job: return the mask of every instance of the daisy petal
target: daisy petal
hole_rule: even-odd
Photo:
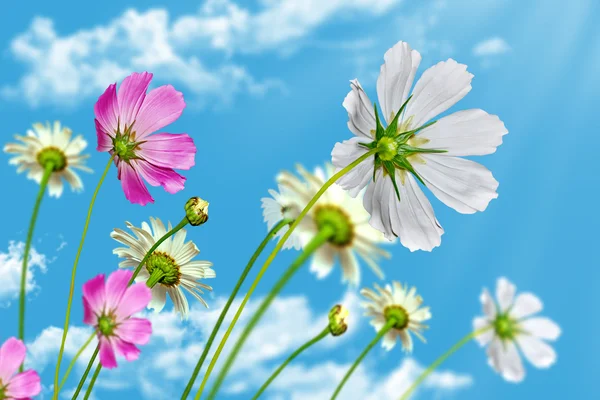
[[[343,107],[347,110],[349,119],[348,126],[351,132],[360,137],[364,137],[372,140],[373,138],[371,131],[376,129],[376,122],[374,114],[374,106],[362,88],[357,79],[351,81],[351,90],[343,101]]]
[[[182,93],[177,91],[170,85],[165,85],[152,90],[147,95],[136,117],[135,130],[137,133],[137,139],[140,140],[177,120],[182,113],[186,105]]]
[[[129,318],[120,323],[115,333],[123,340],[130,343],[141,345],[147,344],[150,338],[152,331],[152,325],[150,321],[146,319],[136,318]]]
[[[94,111],[97,122],[98,121],[104,132],[113,135],[118,129],[118,116],[119,108],[116,91],[116,83],[108,86],[106,90],[98,99],[94,106]],[[100,141],[97,145],[100,146]]]
[[[471,89],[471,82],[473,75],[467,71],[467,65],[457,63],[454,59],[450,59],[444,62],[441,62],[431,67],[425,71],[417,82],[413,91],[413,98],[407,104],[404,121],[413,116],[411,127],[415,128],[419,127],[450,108],[465,96]]]
[[[125,129],[125,126],[130,127],[131,125],[136,119],[138,112],[144,101],[148,87],[153,76],[152,73],[144,72],[142,73],[134,73],[125,78],[122,82],[118,90],[117,96],[119,108],[120,123],[122,133]]]
[[[346,249],[339,252],[340,262],[340,267],[342,268],[343,276],[343,282],[347,282],[351,285],[355,286],[359,284],[361,275],[360,274],[360,269],[358,261],[352,249]]]
[[[167,294],[166,288],[162,285],[156,285],[152,290],[152,298],[150,302],[147,307],[157,313],[161,311],[164,307],[166,303],[166,292]]]
[[[483,309],[486,316],[490,321],[496,319],[497,310],[496,305],[494,301],[487,288],[484,288],[482,293],[480,297],[480,302],[482,303]]]
[[[326,277],[331,271],[334,265],[335,261],[334,259],[335,253],[329,246],[325,245],[316,251],[313,256],[310,268],[310,271],[315,273],[319,279]]]
[[[510,314],[512,318],[518,319],[525,318],[533,315],[539,312],[543,309],[543,305],[540,299],[536,296],[531,293],[523,293],[518,295],[512,308]]]
[[[165,168],[187,170],[195,165],[196,147],[192,138],[186,134],[179,134],[159,133],[147,137],[144,143],[140,145],[139,152],[140,156],[154,165]]]
[[[101,365],[105,368],[110,369],[117,367],[117,364],[115,354],[112,343],[104,336],[100,336],[99,341],[99,356]]]
[[[118,337],[113,337],[112,339],[114,346],[115,350],[120,354],[124,356],[127,361],[133,361],[138,359],[141,352],[134,344],[122,340]]]
[[[99,121],[95,119],[96,132],[97,136],[97,151],[104,152],[109,152],[113,147],[111,136],[103,127]]]
[[[116,317],[118,321],[122,321],[134,314],[144,309],[148,304],[152,298],[151,289],[147,287],[145,283],[139,282],[141,283],[136,283],[128,287],[122,298],[116,311]]]
[[[29,370],[18,374],[8,381],[8,386],[6,389],[5,395],[10,399],[19,399],[19,400],[33,397],[38,395],[41,391],[41,381],[38,373],[33,370]]]
[[[506,279],[506,278],[502,277],[497,280],[496,295],[501,312],[504,313],[511,307],[514,301],[514,297],[516,292],[516,286]]]
[[[352,197],[356,197],[365,186],[372,180],[374,165],[374,157],[371,157],[355,167],[339,179],[336,183],[348,192]],[[347,166],[365,154],[369,150],[358,144],[361,143],[369,143],[368,139],[361,137],[357,137],[340,143],[336,143],[331,153],[333,165],[339,170]]]
[[[494,337],[494,333],[493,329],[489,329],[484,332],[475,336],[475,339],[480,346],[485,346],[489,344]],[[490,326],[490,322],[485,318],[480,317],[476,317],[473,322],[473,327],[474,331],[478,331],[482,329],[486,328]]]
[[[139,174],[132,166],[125,162],[119,162],[119,178],[121,182],[123,190],[127,199],[132,203],[143,205],[154,202],[154,200],[146,187]]]
[[[18,371],[19,367],[24,361],[26,353],[26,348],[22,341],[14,337],[11,337],[3,343],[3,344],[0,348],[0,382],[9,382],[11,377]]]
[[[496,115],[491,115],[480,109],[473,109],[454,113],[440,119],[434,124],[421,131],[416,137],[429,140],[418,147],[431,149],[446,150],[439,156],[466,156],[485,155],[494,153],[497,147],[502,144],[502,137],[508,132],[503,122]]]
[[[480,164],[469,160],[451,157],[444,157],[432,154],[424,154],[420,156],[426,163],[414,163],[413,166],[435,196],[446,205],[461,213],[469,214],[485,210],[491,200],[499,197],[496,191],[498,184],[489,170]]]
[[[106,299],[105,282],[105,278],[104,274],[100,274],[88,281],[83,285],[82,289],[84,300],[84,304],[88,303],[87,304],[92,312],[96,314],[100,315],[104,309]]]
[[[536,337],[528,335],[518,335],[516,339],[522,352],[531,363],[538,368],[547,368],[556,362],[557,356],[553,348],[549,345]]]
[[[421,56],[416,50],[412,50],[410,46],[405,42],[399,42],[385,53],[384,58],[385,62],[381,67],[379,76],[377,82],[377,91],[379,103],[383,114],[383,118],[389,123],[405,101],[412,86],[415,74],[421,60]]]
[[[561,330],[559,326],[553,321],[547,318],[543,317],[535,317],[526,319],[519,324],[520,326],[526,333],[539,338],[553,341],[557,339],[561,334]]]
[[[169,193],[173,194],[183,190],[186,178],[173,170],[174,169],[156,166],[148,162],[141,160],[133,160],[132,162],[135,167],[135,169],[151,186],[161,186]]]
[[[118,308],[125,293],[128,287],[129,281],[134,273],[130,270],[118,270],[110,274],[107,280],[106,285],[106,306],[108,310],[114,310]]]
[[[496,337],[488,348],[488,354],[490,358],[490,365],[498,372],[502,375],[504,379],[510,382],[520,382],[525,378],[525,373],[521,358],[518,352],[516,345],[511,341],[503,342]]]

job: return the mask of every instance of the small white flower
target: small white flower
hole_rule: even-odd
[[[166,274],[152,290],[152,300],[147,307],[159,313],[164,307],[167,292],[173,302],[175,310],[180,314],[182,319],[186,319],[189,313],[189,307],[188,302],[183,292],[183,288],[201,302],[204,306],[209,307],[200,295],[204,293],[200,289],[213,290],[210,286],[198,282],[198,279],[215,278],[215,271],[211,268],[212,262],[193,260],[200,252],[192,241],[185,242],[186,230],[182,229],[162,243],[147,260],[136,279],[136,281],[146,282],[155,268],[161,268]],[[127,226],[135,236],[117,228],[110,233],[112,238],[129,247],[121,247],[114,249],[113,253],[126,260],[119,263],[120,268],[135,268],[154,244],[172,228],[169,222],[167,229],[159,218],[150,218],[150,225],[144,221],[139,229],[126,221]]]
[[[402,286],[399,282],[393,281],[392,286],[386,285],[384,289],[375,284],[376,291],[367,288],[361,289],[361,294],[370,301],[361,303],[366,310],[365,316],[372,317],[370,324],[379,332],[391,318],[396,318],[397,323],[383,338],[382,346],[389,351],[396,345],[396,338],[400,338],[404,351],[411,352],[413,347],[411,332],[421,340],[425,342],[421,332],[428,327],[422,323],[431,318],[429,307],[421,307],[423,300],[416,292],[416,287]]]
[[[87,143],[80,134],[72,139],[72,131],[66,127],[62,127],[57,120],[51,127],[49,123],[45,125],[39,123],[33,124],[33,130],[28,130],[26,136],[14,135],[20,143],[10,143],[4,146],[4,152],[17,155],[10,159],[9,164],[18,166],[17,173],[27,171],[27,178],[35,181],[39,184],[42,179],[47,162],[53,162],[54,167],[48,182],[49,195],[57,198],[61,196],[63,189],[62,177],[70,185],[72,190],[78,192],[83,189],[83,184],[75,169],[89,172],[93,171],[84,165],[84,161],[90,156],[80,154],[87,147]]]
[[[379,248],[379,244],[387,242],[382,234],[368,224],[368,216],[359,199],[353,198],[337,185],[333,185],[328,189],[311,209],[285,245],[286,248],[294,247],[298,249],[307,245],[315,236],[323,223],[330,223],[332,217],[338,229],[333,237],[318,249],[313,256],[310,269],[320,278],[327,276],[332,270],[337,257],[343,272],[343,280],[357,286],[360,280],[360,270],[357,255],[382,279],[383,273],[377,263],[381,257],[389,258],[389,253]],[[301,179],[289,172],[281,172],[277,178],[279,192],[269,191],[274,199],[266,198],[262,199],[265,219],[268,224],[269,229],[283,218],[296,218],[321,187],[334,173],[333,165],[327,164],[324,169],[316,168],[313,175],[300,166],[296,166]]]
[[[497,280],[496,296],[497,304],[493,299],[488,290],[484,289],[480,298],[485,316],[475,318],[473,322],[474,330],[489,329],[475,338],[481,346],[487,346],[488,364],[506,380],[512,382],[520,382],[525,378],[525,372],[518,350],[537,368],[547,368],[554,364],[557,357],[554,349],[545,342],[557,340],[561,333],[560,327],[548,318],[533,316],[542,310],[542,303],[540,299],[531,293],[522,293],[515,297],[516,287],[504,277]]]
[[[496,197],[498,183],[484,166],[459,156],[491,155],[502,142],[502,136],[508,132],[500,119],[479,109],[460,111],[444,117],[430,125],[431,120],[454,105],[470,91],[472,76],[466,66],[450,59],[426,70],[416,84],[409,100],[409,93],[422,56],[406,43],[400,42],[386,52],[377,83],[380,124],[378,128],[373,105],[357,80],[351,81],[351,90],[343,102],[349,116],[348,127],[357,136],[334,146],[332,153],[333,164],[340,170],[376,146],[380,151],[376,155],[360,164],[339,180],[339,184],[355,196],[368,185],[363,204],[371,215],[370,224],[385,233],[387,238],[400,237],[401,243],[411,250],[430,250],[440,245],[443,229],[435,217],[432,207],[419,185],[418,181],[427,186],[440,201],[459,212],[467,214],[485,210],[489,202]]]

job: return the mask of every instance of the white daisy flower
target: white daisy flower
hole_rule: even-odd
[[[192,241],[185,242],[186,234],[185,229],[181,229],[162,243],[149,257],[136,278],[136,281],[146,282],[156,267],[163,271],[164,275],[152,289],[152,300],[147,307],[159,313],[165,306],[167,292],[173,302],[175,310],[180,314],[182,319],[187,319],[189,312],[189,306],[183,288],[204,305],[209,307],[201,296],[204,292],[200,289],[213,290],[209,285],[198,282],[199,279],[214,278],[216,275],[211,262],[193,260],[200,252]],[[135,236],[117,228],[110,233],[112,238],[129,247],[121,247],[114,249],[113,253],[126,260],[119,263],[120,268],[135,268],[154,244],[172,228],[171,224],[166,228],[159,218],[150,218],[150,225],[144,221],[139,229],[126,221],[127,226]]]
[[[269,189],[269,194],[273,197],[266,197],[261,199],[263,211],[264,220],[267,224],[269,232],[278,223],[284,219],[294,219],[300,211],[296,212],[296,205],[298,201],[294,199],[295,193],[280,184],[277,191]],[[299,250],[303,247],[296,230],[287,240],[282,249],[288,249],[292,248]],[[274,237],[281,238],[287,231],[290,226],[283,226]]]
[[[481,346],[487,346],[488,364],[505,379],[510,382],[521,382],[525,376],[525,372],[520,355],[520,351],[536,368],[547,368],[554,364],[557,357],[553,348],[544,341],[554,341],[561,335],[561,329],[557,324],[548,318],[535,316],[543,307],[540,299],[531,293],[522,293],[515,297],[516,287],[504,277],[497,280],[496,296],[497,304],[493,299],[488,290],[484,289],[480,299],[482,303],[485,316],[475,318],[473,322],[475,330],[489,329],[483,333],[478,335],[476,339]]]
[[[48,189],[50,196],[59,198],[63,191],[63,179],[70,185],[72,190],[79,192],[83,189],[83,184],[75,169],[90,172],[93,171],[84,165],[85,160],[90,156],[80,154],[86,148],[87,143],[80,134],[72,139],[72,131],[66,127],[61,127],[60,122],[56,121],[52,126],[48,123],[44,125],[40,123],[33,124],[33,130],[28,130],[26,136],[14,135],[20,143],[10,143],[4,146],[4,152],[16,155],[9,160],[9,164],[18,166],[17,173],[27,172],[27,178],[35,181],[40,184],[48,161],[53,163],[53,169],[48,182]]]
[[[390,331],[384,335],[382,345],[388,352],[396,345],[396,338],[400,338],[404,351],[411,352],[413,348],[411,332],[425,343],[425,340],[421,332],[429,327],[422,323],[431,318],[429,307],[421,307],[423,300],[420,295],[416,295],[416,287],[402,286],[399,282],[393,281],[392,286],[388,285],[383,289],[375,283],[376,291],[367,288],[361,289],[361,294],[370,301],[361,304],[366,310],[365,316],[373,317],[370,323],[378,333],[391,318],[395,318],[397,322]]]
[[[323,224],[334,224],[337,230],[334,236],[317,250],[313,256],[310,269],[320,278],[327,276],[332,270],[337,257],[343,272],[343,281],[356,285],[360,282],[360,270],[357,255],[375,272],[378,277],[383,278],[383,273],[378,263],[381,257],[390,258],[389,253],[379,248],[379,244],[387,242],[382,234],[368,224],[368,216],[359,199],[350,197],[343,189],[336,185],[332,185],[315,204],[294,232],[292,244],[286,243],[287,247],[304,247],[312,240]],[[264,217],[270,227],[283,218],[296,218],[321,187],[335,173],[332,165],[326,164],[325,169],[316,168],[313,175],[300,166],[296,166],[301,179],[289,172],[282,172],[277,178],[280,192],[270,191],[274,199],[263,199]]]
[[[422,56],[406,43],[400,42],[386,52],[377,83],[380,112],[376,110],[357,80],[351,81],[351,90],[343,102],[349,116],[348,127],[357,136],[334,146],[332,153],[333,164],[340,170],[373,148],[381,149],[376,155],[360,164],[339,180],[339,184],[354,196],[368,184],[363,204],[371,216],[370,225],[385,233],[387,238],[400,237],[401,243],[411,250],[430,250],[440,245],[443,229],[435,217],[432,207],[419,185],[419,181],[430,189],[439,200],[459,212],[468,214],[485,210],[489,202],[496,197],[498,183],[485,167],[472,161],[457,157],[492,154],[502,142],[502,136],[508,132],[498,117],[477,109],[460,111],[434,121],[432,119],[447,110],[465,96],[471,89],[472,74],[467,71],[467,66],[450,59],[427,69],[416,84],[410,98],[409,93]],[[386,128],[382,127],[381,120],[388,124]]]

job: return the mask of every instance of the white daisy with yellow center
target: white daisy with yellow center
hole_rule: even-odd
[[[397,338],[401,340],[403,349],[407,352],[411,352],[413,347],[411,333],[418,337],[421,341],[426,342],[421,332],[428,327],[422,323],[431,318],[429,307],[421,307],[423,300],[420,295],[417,295],[415,287],[402,286],[399,282],[394,281],[391,285],[386,285],[384,289],[375,283],[375,290],[365,288],[361,290],[361,294],[370,301],[361,303],[366,310],[365,316],[372,317],[370,323],[378,332],[393,318],[396,322],[383,338],[382,346],[387,350],[391,350],[395,345]]]
[[[61,123],[57,121],[51,126],[49,122],[44,125],[40,123],[33,124],[33,130],[28,130],[26,136],[14,135],[20,143],[10,143],[4,146],[4,152],[16,155],[9,160],[9,164],[17,166],[17,173],[27,172],[27,178],[35,181],[40,185],[46,168],[51,168],[51,174],[48,181],[48,189],[50,196],[59,198],[63,191],[63,179],[70,185],[72,190],[78,192],[83,189],[83,184],[75,169],[87,172],[93,171],[84,165],[85,160],[90,156],[80,154],[87,147],[87,143],[80,134],[72,139],[72,131],[66,127],[61,127]]]
[[[290,241],[286,242],[286,247],[306,246],[326,223],[335,227],[335,234],[314,253],[310,269],[320,278],[328,276],[338,258],[343,272],[343,280],[357,286],[361,276],[357,254],[372,269],[379,278],[383,278],[383,273],[378,264],[381,257],[390,258],[389,253],[378,247],[379,244],[388,243],[383,234],[370,226],[368,222],[369,216],[362,205],[361,200],[350,196],[339,186],[333,184],[322,196],[295,230]],[[275,200],[263,199],[264,216],[270,228],[283,218],[296,218],[311,199],[323,185],[334,173],[332,164],[326,164],[325,168],[316,168],[313,175],[300,166],[296,166],[300,178],[287,171],[281,172],[277,178],[280,192],[270,191]]]
[[[162,243],[148,258],[135,281],[146,282],[157,269],[162,272],[158,281],[152,289],[152,300],[147,307],[159,313],[165,306],[167,292],[173,302],[175,311],[180,314],[182,319],[187,319],[189,312],[189,305],[183,290],[188,292],[205,306],[209,307],[201,296],[203,293],[202,289],[213,290],[210,286],[199,282],[200,279],[213,278],[217,275],[212,268],[213,263],[206,261],[193,260],[200,252],[192,241],[185,242],[186,234],[185,229],[181,229]],[[116,227],[111,234],[112,238],[129,247],[121,247],[114,249],[113,253],[126,260],[119,263],[120,268],[133,268],[137,267],[151,247],[172,228],[171,224],[166,228],[159,218],[150,218],[150,225],[144,221],[139,229],[126,221],[127,227],[133,232],[134,236]]]

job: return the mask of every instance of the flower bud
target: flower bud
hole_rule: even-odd
[[[198,197],[192,197],[186,202],[185,207],[186,215],[189,222],[192,226],[196,226],[200,225],[204,223],[208,220],[208,209],[209,203],[206,201]]]
[[[346,320],[350,312],[342,305],[336,305],[329,311],[329,327],[330,331],[333,336],[339,336],[346,332],[347,328]]]

